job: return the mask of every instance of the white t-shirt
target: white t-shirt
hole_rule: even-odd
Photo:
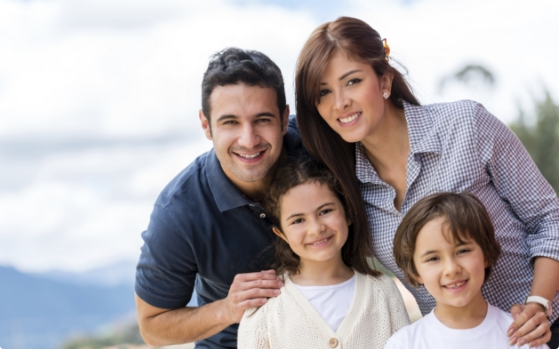
[[[354,296],[355,282],[355,275],[348,280],[340,284],[321,286],[303,286],[294,284],[309,301],[329,326],[330,326],[335,333],[345,317],[349,309]]]
[[[474,328],[470,329],[452,329],[447,327],[438,320],[433,311],[418,321],[402,328],[390,337],[383,349],[438,349],[442,348],[465,349],[481,348],[504,349],[519,348],[524,349],[528,349],[530,345],[526,344],[520,347],[515,346],[511,347],[508,343],[507,331],[513,320],[511,315],[494,306],[489,305],[486,317],[481,324]],[[549,349],[547,345],[543,345],[534,348],[541,349]]]

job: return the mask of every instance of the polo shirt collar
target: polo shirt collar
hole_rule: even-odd
[[[252,202],[242,194],[233,184],[225,174],[215,153],[214,149],[212,149],[209,154],[206,161],[206,173],[209,186],[218,208],[222,213],[228,210],[250,204]]]

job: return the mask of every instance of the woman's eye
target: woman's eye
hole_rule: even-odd
[[[354,79],[349,80],[347,83],[348,86],[357,84],[358,83],[362,81],[362,80],[358,78],[354,78]]]
[[[327,89],[323,89],[319,91],[319,95],[320,97],[324,96],[330,92],[331,91]]]
[[[325,209],[321,211],[320,210],[320,215],[323,215],[328,213],[334,210],[332,209]]]

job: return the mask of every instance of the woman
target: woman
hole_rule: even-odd
[[[503,253],[483,290],[484,296],[493,304],[506,311],[510,309],[516,319],[509,332],[511,343],[542,345],[552,337],[546,311],[553,309],[550,320],[555,321],[559,314],[559,251],[559,201],[554,191],[542,176],[519,141],[509,129],[477,103],[469,101],[423,106],[415,98],[402,75],[389,64],[389,50],[377,32],[364,22],[353,18],[341,17],[335,21],[323,24],[312,33],[303,48],[298,61],[296,75],[297,118],[303,142],[312,155],[330,167],[342,184],[349,199],[348,207],[357,214],[367,214],[372,232],[375,256],[402,281],[415,297],[423,314],[428,313],[436,304],[423,287],[414,288],[406,282],[392,255],[392,242],[396,229],[407,210],[421,198],[439,191],[471,192],[482,200],[490,213]],[[537,296],[521,306],[527,296]],[[360,200],[360,193],[365,200],[364,206]]]

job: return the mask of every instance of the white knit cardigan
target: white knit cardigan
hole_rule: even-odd
[[[318,348],[349,348],[353,349],[366,348],[383,348],[388,338],[399,329],[410,322],[401,295],[393,281],[388,277],[383,275],[376,278],[361,274],[356,272],[355,291],[353,299],[347,314],[336,332],[332,330],[310,303],[287,276],[280,296],[268,300],[267,304],[258,309],[247,309],[241,321],[238,332],[238,348],[243,349],[258,348],[285,349],[303,348],[307,349]]]

